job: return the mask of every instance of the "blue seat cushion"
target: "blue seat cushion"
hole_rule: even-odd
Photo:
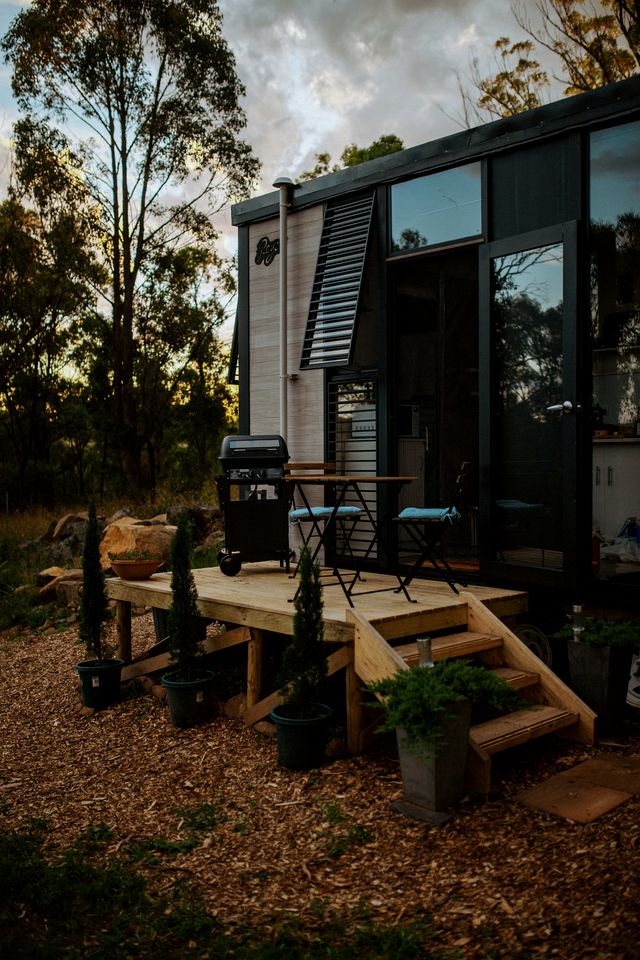
[[[289,516],[291,520],[318,519],[328,519],[333,514],[333,508],[324,506],[315,506],[310,509],[304,508],[297,508],[289,512]],[[337,517],[355,517],[363,513],[362,508],[355,506],[339,506],[336,512]]]
[[[460,518],[460,514],[455,507],[451,508],[430,508],[408,507],[399,512],[399,520],[416,521],[442,521],[447,520],[452,522]]]

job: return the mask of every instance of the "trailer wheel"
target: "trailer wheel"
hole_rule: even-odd
[[[553,657],[552,654],[552,649],[546,634],[536,626],[530,623],[522,623],[515,626],[513,633],[547,666],[551,666]]]
[[[241,567],[241,562],[237,556],[228,554],[219,554],[219,559],[220,569],[223,574],[230,577],[239,574]]]

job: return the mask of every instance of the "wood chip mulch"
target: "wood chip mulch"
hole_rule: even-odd
[[[64,848],[91,825],[106,824],[113,830],[113,855],[132,841],[198,839],[195,848],[143,868],[156,890],[168,889],[178,873],[201,889],[211,914],[223,922],[273,923],[274,917],[296,916],[311,928],[336,909],[344,916],[364,905],[378,923],[399,924],[424,913],[431,914],[437,947],[449,947],[460,957],[547,957],[640,959],[640,795],[586,826],[527,809],[514,799],[522,790],[590,758],[608,753],[640,757],[640,723],[632,722],[625,742],[589,748],[551,737],[528,745],[494,760],[494,792],[485,800],[467,798],[451,821],[439,828],[392,813],[389,802],[401,796],[401,782],[392,740],[382,738],[373,751],[361,757],[336,759],[317,771],[294,774],[278,767],[274,740],[221,713],[211,724],[181,732],[171,725],[166,704],[140,683],[132,684],[119,705],[87,717],[79,710],[80,690],[74,663],[82,659],[75,628],[0,638],[1,817],[4,831],[26,829],[32,817],[46,819],[53,842]],[[133,619],[134,654],[151,646],[155,638],[149,613]],[[209,824],[194,835],[193,816],[208,810]]]

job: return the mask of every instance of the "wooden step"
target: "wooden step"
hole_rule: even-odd
[[[578,714],[557,707],[545,705],[535,705],[531,707],[473,726],[470,732],[470,738],[476,746],[490,755],[500,752],[559,729],[573,725],[579,720]]]
[[[499,649],[502,645],[502,639],[498,636],[486,633],[468,631],[432,638],[432,654],[434,661],[450,658],[467,656],[490,649]],[[410,667],[416,666],[418,662],[417,646],[415,642],[405,644],[393,647],[394,649]]]
[[[492,668],[492,672],[504,679],[513,689],[521,689],[538,685],[540,678],[539,673],[510,667],[500,667],[498,668]]]

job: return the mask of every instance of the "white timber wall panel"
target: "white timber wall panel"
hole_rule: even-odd
[[[324,457],[324,376],[322,370],[300,370],[300,359],[322,229],[323,207],[317,206],[288,216],[288,370],[296,378],[288,381],[288,428],[287,443],[291,461],[322,461]],[[251,433],[279,433],[279,255],[268,265],[254,263],[256,247],[262,236],[274,242],[279,237],[279,222],[275,219],[250,226],[249,306],[250,310],[250,413]]]

